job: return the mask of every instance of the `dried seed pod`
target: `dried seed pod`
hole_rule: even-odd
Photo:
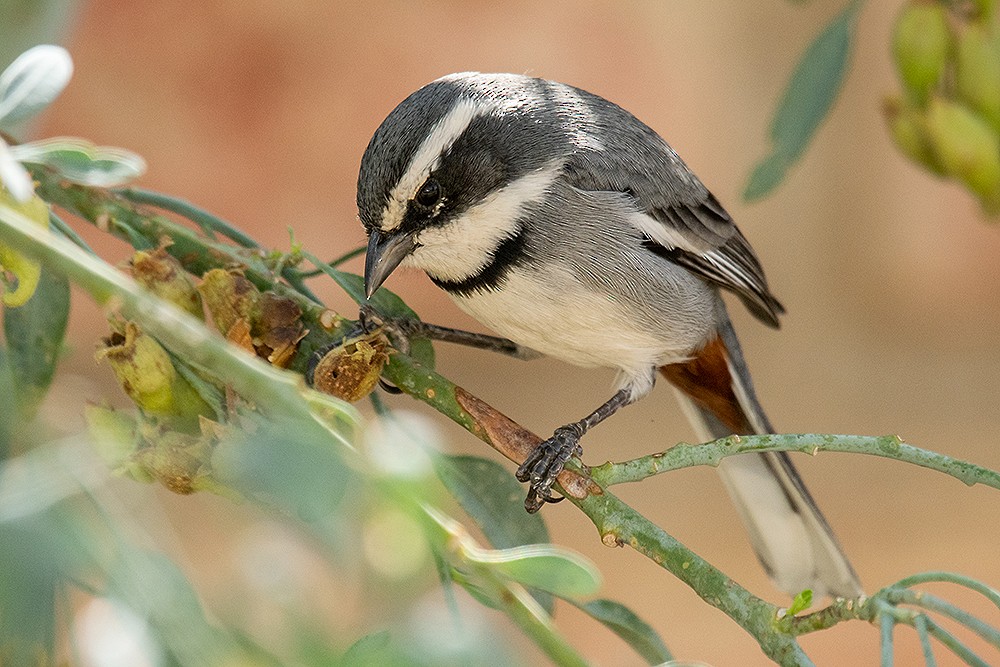
[[[108,361],[120,384],[130,399],[148,415],[173,418],[176,428],[195,427],[200,416],[211,412],[210,408],[190,384],[177,372],[167,351],[152,337],[146,334],[133,322],[124,322],[123,329],[104,340],[104,345],[96,354],[96,359]]]
[[[155,414],[174,414],[173,384],[177,374],[165,349],[154,339],[146,334],[133,322],[126,322],[123,331],[104,340],[104,346],[96,354],[97,360],[106,360],[112,368],[120,384],[130,399],[145,411]]]
[[[115,474],[125,476],[138,481],[149,482],[154,481],[151,473],[133,460],[133,456],[143,444],[139,431],[140,427],[134,415],[97,405],[86,405],[84,411],[84,415],[94,448],[98,454]]]
[[[202,435],[195,436],[167,431],[150,438],[152,442],[149,446],[138,451],[133,457],[133,461],[140,466],[170,491],[184,495],[190,494],[197,490],[197,479],[203,476],[211,451],[210,443]]]
[[[175,258],[168,254],[165,247],[161,247],[154,251],[136,251],[131,261],[132,274],[136,281],[159,297],[168,301],[200,319],[204,318],[201,298],[194,285],[192,278]]]
[[[371,393],[378,382],[382,370],[388,359],[389,342],[381,331],[370,333],[362,333],[347,337],[337,344],[317,353],[306,374],[315,389],[349,402],[355,402]]]
[[[258,320],[253,323],[254,345],[258,355],[266,359],[273,365],[284,368],[288,365],[297,349],[298,344],[308,332],[301,321],[302,311],[299,305],[292,300],[266,291],[261,295]]]
[[[202,282],[198,287],[213,321],[221,333],[227,334],[236,322],[242,318],[250,322],[256,321],[259,310],[260,292],[240,271],[233,270],[213,269],[204,274]]]

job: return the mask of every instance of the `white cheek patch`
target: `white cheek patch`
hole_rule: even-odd
[[[555,163],[525,175],[489,195],[454,220],[444,225],[431,227],[420,232],[416,239],[420,245],[406,260],[407,264],[423,269],[436,278],[448,281],[459,281],[476,275],[490,262],[497,247],[506,239],[518,232],[521,214],[526,206],[541,199],[559,176],[562,163]]]
[[[402,223],[409,201],[439,163],[441,157],[465,131],[476,117],[487,114],[493,109],[488,103],[461,98],[434,127],[413,156],[406,170],[391,192],[380,222],[380,228],[386,232],[394,230]]]

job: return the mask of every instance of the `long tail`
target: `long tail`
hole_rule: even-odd
[[[778,588],[793,596],[808,587],[817,596],[857,597],[863,593],[859,580],[832,531],[786,453],[763,453],[725,458],[719,467],[724,483],[740,514],[758,558]],[[758,401],[735,333],[723,308],[718,336],[710,342],[691,361],[661,367],[660,372],[675,386],[679,398],[699,437],[707,441],[733,434],[762,434],[775,432]]]

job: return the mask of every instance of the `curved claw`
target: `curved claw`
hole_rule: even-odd
[[[528,513],[536,513],[544,504],[549,503],[554,504],[565,500],[564,496],[554,497],[544,497],[537,494],[534,488],[529,488],[527,496],[524,502],[524,507]]]
[[[552,437],[539,444],[516,471],[516,478],[522,482],[529,482],[529,490],[525,502],[525,508],[530,513],[536,512],[545,502],[559,502],[562,498],[552,498],[552,488],[568,460],[574,455],[578,456],[582,454],[582,449],[579,444],[581,434],[574,424],[558,428]]]
[[[368,303],[360,305],[358,323],[365,333],[370,333],[375,329],[381,328],[388,337],[395,348],[405,354],[409,353],[410,347],[409,334],[404,321],[396,320],[382,316]]]
[[[373,329],[383,325],[382,319],[374,308],[368,303],[360,305],[358,323],[365,333],[371,333]]]
[[[386,393],[394,395],[399,395],[403,393],[403,390],[396,386],[391,384],[384,379],[379,377],[379,385]]]

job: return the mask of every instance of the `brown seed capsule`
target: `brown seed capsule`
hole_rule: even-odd
[[[261,294],[259,316],[253,327],[255,347],[258,355],[265,358],[273,365],[284,368],[288,365],[297,349],[297,345],[308,332],[301,321],[302,312],[300,306],[292,300],[269,292]]]
[[[204,437],[170,432],[164,432],[150,438],[149,446],[140,450],[133,456],[133,460],[157,480],[172,492],[184,495],[192,493],[196,490],[196,480],[203,475],[206,464],[210,457],[210,444]]]
[[[355,402],[368,395],[375,388],[385,364],[388,360],[389,340],[379,331],[343,339],[342,343],[328,350],[314,366],[311,379],[313,387],[319,391],[329,394],[349,402]]]

